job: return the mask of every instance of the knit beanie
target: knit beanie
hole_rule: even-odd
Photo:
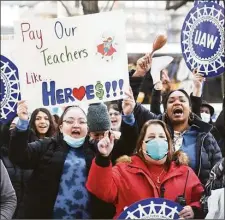
[[[98,104],[91,104],[88,109],[87,118],[87,122],[89,129],[90,132],[94,132],[105,131],[110,130],[111,124],[108,112],[107,107],[105,104],[101,103],[96,103]]]

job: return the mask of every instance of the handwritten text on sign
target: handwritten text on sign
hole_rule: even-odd
[[[17,22],[15,25],[15,37],[18,47],[16,53],[16,58],[19,68],[22,99],[26,99],[28,104],[36,107],[45,106],[63,105],[82,102],[93,103],[103,101],[109,101],[119,99],[123,97],[123,92],[129,86],[125,32],[125,19],[122,11],[115,11],[104,13],[58,19],[34,20]]]

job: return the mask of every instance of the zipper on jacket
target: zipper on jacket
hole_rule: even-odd
[[[206,137],[210,132],[212,129],[213,128],[211,128],[202,139],[202,142],[200,150],[200,159],[199,164],[198,177],[199,177],[202,163],[201,160],[202,162],[202,155],[201,154],[203,146],[204,141]]]

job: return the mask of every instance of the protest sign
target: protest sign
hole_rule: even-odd
[[[17,104],[18,100],[20,100],[20,96],[19,77],[18,69],[13,56],[13,52],[14,48],[15,48],[13,39],[13,35],[1,35],[1,89],[0,97],[1,107],[1,115],[0,122],[4,124],[6,123],[16,116],[16,112]]]
[[[137,202],[125,208],[123,212],[119,215],[118,219],[179,219],[179,212],[184,208],[180,205],[172,201],[161,198],[149,198]]]
[[[153,84],[154,84],[159,81],[160,81],[160,71],[167,67],[172,61],[173,59],[173,57],[169,56],[161,56],[159,57],[155,57],[152,59],[151,74],[153,80]]]
[[[119,99],[123,97],[125,89],[129,88],[129,80],[127,59],[125,31],[125,14],[121,11],[114,11],[82,16],[52,19],[47,19],[23,20],[15,23],[15,40],[17,45],[16,54],[16,59],[20,74],[21,98],[27,100],[29,107],[33,108],[43,106],[43,107],[64,106],[73,104],[88,103],[94,103]]]
[[[224,73],[224,64],[225,60],[224,45],[224,8],[218,4],[213,2],[203,2],[195,5],[190,11],[187,15],[183,24],[181,35],[181,41],[182,53],[186,63],[191,72],[194,68],[198,68],[200,73],[204,74],[205,77],[212,77],[217,76]]]

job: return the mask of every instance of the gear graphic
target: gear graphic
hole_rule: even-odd
[[[2,123],[6,123],[13,118],[16,114],[16,108],[18,100],[20,100],[20,91],[19,82],[18,69],[14,63],[6,57],[2,55],[1,56],[1,92],[0,96],[1,106],[1,121]]]
[[[172,202],[172,201],[160,198],[151,198],[143,200],[142,200],[135,203],[128,207],[125,207],[123,212],[122,212],[118,218],[119,219],[179,219],[179,213],[183,208],[178,203]]]
[[[210,2],[200,3],[193,7],[187,15],[183,24],[181,35],[181,44],[183,56],[188,67],[192,71],[194,68],[198,68],[200,73],[203,73],[205,77],[213,77],[224,73],[224,64],[225,60],[224,45],[224,8],[216,3]],[[206,47],[196,43],[196,34],[199,42],[203,41],[208,47]],[[208,33],[209,29],[213,34]]]

